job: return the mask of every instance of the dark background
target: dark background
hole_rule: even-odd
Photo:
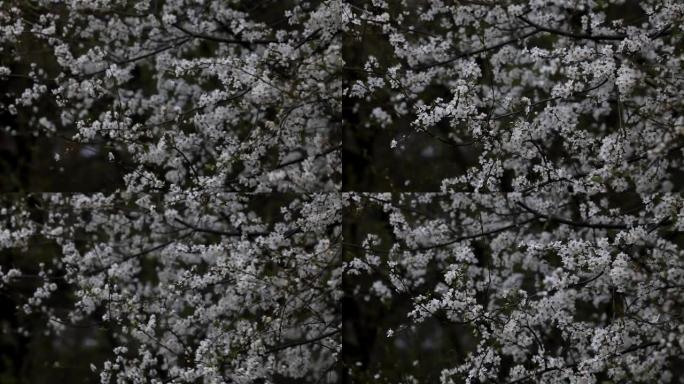
[[[343,346],[342,361],[344,369],[343,383],[394,383],[407,382],[410,375],[422,383],[439,383],[441,370],[451,366],[475,346],[475,340],[469,327],[456,325],[431,318],[412,328],[402,330],[399,325],[407,323],[407,316],[413,307],[411,296],[406,294],[398,295],[394,294],[391,301],[383,302],[370,291],[373,282],[383,279],[381,272],[358,275],[347,275],[343,282],[344,297],[342,302],[343,320]],[[361,204],[349,206],[344,213],[344,237],[343,258],[346,263],[357,257],[363,260],[364,252],[358,247],[370,232],[381,237],[380,250],[388,250],[395,241],[387,214],[379,206]],[[439,280],[438,271],[434,271],[434,280],[429,277],[425,290]],[[394,331],[394,337],[387,337],[387,328]],[[383,372],[380,378],[374,376],[379,372]]]

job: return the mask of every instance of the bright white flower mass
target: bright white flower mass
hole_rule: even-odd
[[[1,347],[38,340],[58,351],[69,339],[105,352],[81,365],[99,383],[305,384],[332,383],[684,383],[684,177],[684,84],[683,3],[673,0],[435,0],[413,1],[300,0],[276,1],[206,0],[8,0],[0,4],[0,161],[17,151],[5,138],[41,138],[57,144],[46,152],[55,171],[99,159],[120,173],[120,184],[99,193],[20,193],[0,195],[0,309]],[[446,172],[435,177],[433,193],[408,193],[407,188],[427,189],[409,177],[374,184],[358,182],[377,168],[378,153],[412,163],[395,174],[427,175],[447,157]],[[50,360],[53,369],[70,369]]]
[[[360,52],[349,58],[347,97],[350,110],[361,116],[385,112],[383,130],[396,130],[395,139],[408,131],[414,136],[428,136],[444,146],[444,151],[460,154],[461,167],[466,160],[470,168],[466,173],[441,179],[442,192],[523,191],[554,188],[592,194],[606,188],[622,190],[659,191],[673,171],[682,168],[682,134],[676,127],[682,107],[682,44],[679,27],[684,16],[684,5],[677,1],[513,1],[405,2],[398,4],[389,1],[347,2],[343,8],[351,52]],[[396,157],[409,156],[414,149],[407,145],[404,153],[396,151]],[[388,104],[402,107],[388,109]]]
[[[339,194],[341,179],[341,18],[339,1],[256,2],[211,0],[19,1],[0,1],[0,115],[8,137],[0,136],[1,161],[12,150],[13,138],[38,137],[64,149],[48,151],[52,168],[99,161],[120,172],[122,180],[106,193],[43,193],[0,196],[1,293],[11,298],[16,315],[2,301],[3,361],[0,365],[0,381],[12,380],[4,353],[8,337],[31,336],[31,325],[43,320],[48,345],[60,346],[74,339],[108,352],[92,354],[84,364],[95,376],[78,378],[79,382],[124,383],[214,383],[335,382],[341,380],[335,369],[340,351],[340,264],[341,206]],[[64,178],[83,178],[76,171]]]
[[[180,0],[166,1],[6,1],[0,4],[0,46],[2,54],[0,78],[11,82],[0,108],[14,104],[20,117],[27,120],[22,130],[114,148],[127,156],[125,185],[128,190],[188,188],[217,191],[269,191],[330,192],[338,189],[341,168],[339,139],[341,98],[341,22],[339,1],[298,1],[269,8],[236,2]],[[284,174],[274,182],[267,174],[276,170]]]
[[[353,194],[347,199],[353,228],[345,258],[348,289],[366,300],[356,308],[366,317],[379,316],[377,332],[396,330],[392,340],[376,341],[377,359],[349,371],[361,383],[378,373],[389,382],[494,383],[683,383],[684,328],[682,300],[684,257],[682,232],[684,147],[681,125],[684,95],[682,22],[684,5],[676,1],[396,1],[345,2],[344,11],[349,44],[347,102],[353,120],[375,115],[378,107],[388,114],[377,140],[394,149],[387,156],[404,161],[419,152],[411,143],[430,138],[445,154],[440,161],[417,161],[403,175],[427,172],[436,165],[455,170],[439,180],[440,193]],[[422,359],[430,368],[407,368],[412,358]],[[354,326],[367,333],[376,329],[352,318]],[[357,351],[356,340],[343,340]]]
[[[255,380],[337,381],[336,365],[340,347],[339,339],[341,315],[336,304],[342,296],[340,255],[341,201],[335,194],[313,194],[302,197],[258,195],[169,193],[163,196],[141,195],[74,195],[48,194],[32,197],[41,207],[25,216],[27,200],[8,197],[2,201],[6,207],[0,219],[12,223],[6,232],[0,232],[2,250],[18,252],[35,247],[35,243],[49,244],[59,257],[53,257],[50,263],[0,271],[0,287],[29,297],[19,308],[24,316],[49,319],[47,331],[56,336],[74,329],[110,330],[115,355],[103,365],[94,367],[102,383],[134,382],[139,383],[251,383]],[[68,312],[55,303],[70,303]],[[65,297],[66,286],[72,295]]]
[[[435,371],[397,370],[392,363],[351,370],[358,379],[377,373],[396,378],[410,373],[422,378],[418,382],[441,376],[442,383],[523,382],[559,383],[564,382],[593,382],[600,377],[613,381],[679,383],[681,369],[675,364],[684,352],[681,292],[684,282],[684,254],[675,218],[684,208],[682,195],[660,195],[647,211],[616,212],[606,200],[584,206],[573,204],[566,196],[554,194],[405,194],[388,195],[354,194],[347,201],[356,229],[352,238],[376,239],[371,243],[350,244],[345,269],[355,272],[346,276],[346,286],[357,295],[373,295],[361,305],[371,308],[377,305],[389,306],[382,332],[396,340],[395,355],[412,354],[428,362],[441,356],[414,341],[439,332],[447,339],[434,342],[455,350]],[[387,218],[376,224],[367,223],[382,214]],[[666,208],[663,217],[653,214]]]

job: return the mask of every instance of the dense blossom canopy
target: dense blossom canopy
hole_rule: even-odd
[[[185,0],[161,1],[39,1],[7,1],[0,4],[0,81],[13,82],[1,106],[23,122],[21,129],[9,126],[10,133],[51,135],[98,145],[126,169],[125,184],[128,191],[163,191],[190,188],[217,191],[335,191],[340,171],[339,120],[341,81],[337,73],[341,66],[339,2],[335,1],[295,1],[272,5],[269,12],[248,2]]]
[[[0,310],[10,301],[13,313],[0,313],[0,349],[7,335],[26,341],[40,333],[55,343],[86,339],[107,351],[88,362],[92,380],[108,383],[290,384],[295,383],[684,383],[684,194],[684,114],[683,38],[684,4],[674,0],[265,0],[11,0],[0,3],[0,167],[10,140],[31,137],[84,146],[105,162],[122,175],[120,181],[97,193],[25,193],[23,188],[0,187],[22,193],[0,196]],[[370,180],[378,169],[394,161],[412,165],[391,182]],[[374,135],[385,138],[383,159],[378,159],[376,142],[364,147]],[[57,170],[68,153],[57,151],[48,157]],[[430,186],[411,184],[411,180],[429,181]]]
[[[91,368],[102,383],[184,383],[335,382],[339,343],[341,199],[334,192],[340,188],[341,22],[339,1],[236,1],[171,0],[3,1],[0,5],[0,115],[3,124],[0,144],[12,143],[10,139],[35,136],[85,146],[120,170],[124,179],[103,193],[4,195],[0,215],[1,292],[16,305],[22,325],[12,330],[26,338],[36,318],[47,322],[46,333],[58,339],[75,329],[113,352],[108,360]],[[65,152],[55,151],[54,162],[58,165]],[[79,161],[94,157],[87,153]]]
[[[345,291],[353,291],[361,302],[373,300],[399,313],[393,323],[385,323],[388,343],[407,344],[423,321],[438,321],[430,327],[456,331],[442,368],[430,376],[444,384],[488,382],[594,383],[599,377],[614,382],[681,382],[681,357],[684,353],[684,333],[682,291],[684,287],[684,255],[681,245],[684,228],[684,205],[681,196],[664,195],[651,202],[629,201],[617,206],[608,199],[579,202],[552,195],[454,194],[354,194],[348,197],[353,212],[366,212],[374,209],[382,212],[383,229],[363,225],[360,219],[356,235],[364,241],[348,245],[345,267],[348,276]],[[373,373],[398,380],[395,371],[373,366]],[[408,370],[402,380],[421,382]],[[429,364],[419,357],[415,364]]]
[[[376,302],[386,313],[378,350],[404,357],[409,349],[444,348],[436,368],[418,352],[411,368],[398,369],[386,361],[346,361],[356,377],[390,382],[507,383],[682,382],[681,357],[684,351],[682,297],[684,282],[684,204],[681,175],[684,164],[683,67],[684,47],[680,26],[684,17],[684,5],[677,1],[402,1],[346,1],[342,12],[350,43],[363,48],[346,69],[345,108],[354,119],[365,115],[365,129],[390,132],[394,137],[385,144],[395,157],[431,158],[429,154],[415,155],[415,136],[426,136],[456,155],[452,174],[439,180],[440,194],[351,194],[349,214],[361,216],[350,230],[345,260],[348,279],[344,289],[353,293],[359,303]],[[349,329],[366,329],[360,321],[349,320]],[[453,339],[434,342],[432,335]],[[433,332],[420,328],[428,321]],[[431,364],[431,373],[419,368]],[[397,189],[411,190],[407,183]]]
[[[424,133],[445,144],[465,162],[476,153],[468,172],[441,181],[443,191],[520,191],[555,188],[571,194],[597,194],[608,190],[618,192],[629,190],[648,195],[673,188],[673,178],[682,167],[684,120],[682,109],[682,37],[679,27],[684,16],[684,5],[676,1],[453,1],[399,2],[378,0],[345,3],[343,15],[352,44],[363,46],[368,57],[355,58],[359,66],[347,68],[350,84],[344,89],[353,110],[360,110],[375,129],[397,128],[396,138],[387,144],[400,153],[410,153],[409,136]],[[376,46],[365,47],[361,39],[375,35]],[[409,120],[411,129],[402,133],[400,126]]]
[[[15,262],[21,268],[1,269],[0,288],[12,293],[26,317],[39,316],[49,323],[48,331],[58,334],[72,327],[96,327],[108,332],[114,340],[114,359],[92,369],[99,373],[102,383],[118,382],[153,383],[252,383],[256,380],[334,380],[339,341],[340,314],[336,304],[341,295],[340,284],[341,275],[339,238],[341,233],[340,199],[335,194],[316,194],[303,197],[229,194],[169,194],[160,197],[126,195],[74,195],[48,194],[31,198],[40,208],[29,209],[25,200],[6,201],[0,217],[7,229],[0,230],[0,247],[27,252]],[[36,244],[52,244],[58,256],[40,265],[26,261]],[[59,305],[59,290],[69,286],[74,292],[66,312]],[[36,290],[18,289],[25,281]]]

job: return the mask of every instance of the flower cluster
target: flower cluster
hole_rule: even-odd
[[[571,189],[577,193],[637,189],[646,195],[669,187],[668,177],[682,167],[683,136],[676,126],[682,106],[682,43],[680,26],[684,16],[684,6],[676,1],[644,1],[637,4],[621,1],[464,1],[453,4],[442,1],[410,2],[399,5],[385,1],[349,2],[342,8],[350,46],[357,48],[347,61],[347,87],[343,90],[355,118],[371,121],[380,120],[383,131],[391,131],[386,144],[401,137],[403,142],[420,141],[405,139],[406,122],[411,122],[409,135],[430,137],[456,158],[466,160],[468,167],[458,174],[441,179],[442,192],[506,192],[539,189]],[[412,145],[405,145],[390,154],[396,157],[411,156]],[[619,18],[625,11],[633,16]],[[451,168],[463,168],[463,162]]]
[[[348,373],[361,379],[367,371],[402,383],[408,374],[417,383],[440,379],[442,383],[523,382],[558,383],[594,382],[599,377],[615,382],[670,383],[682,373],[677,366],[684,352],[681,291],[684,286],[684,253],[676,224],[684,206],[684,197],[671,194],[658,196],[647,209],[647,202],[634,202],[644,210],[613,209],[610,199],[579,205],[561,195],[487,194],[405,194],[388,195],[352,194],[346,201],[353,214],[356,231],[344,233],[367,241],[351,246],[345,261],[348,289],[364,300],[388,306],[393,314],[383,325],[382,334],[391,337],[398,357],[410,348],[422,364],[436,358],[423,343],[414,342],[416,335],[452,333],[456,339],[437,342],[454,349],[436,370],[418,375],[419,369],[397,369],[389,365],[350,367]],[[383,225],[370,225],[368,221],[384,212]]]
[[[28,289],[28,300],[20,308],[24,316],[48,319],[48,331],[56,336],[74,328],[113,329],[114,356],[102,366],[93,366],[103,384],[116,382],[155,383],[252,383],[256,380],[301,380],[313,382],[322,378],[332,382],[336,380],[335,366],[340,349],[339,334],[340,315],[336,303],[341,297],[341,265],[339,261],[341,226],[341,200],[333,194],[314,194],[303,197],[276,197],[264,195],[171,193],[162,196],[121,194],[72,195],[48,194],[35,197],[42,207],[29,216],[9,215],[13,210],[24,210],[26,201],[17,197],[4,200],[6,208],[0,220],[11,218],[7,236],[2,235],[2,251],[18,252],[36,242],[54,243],[55,253],[50,262],[24,266],[24,270],[0,270],[0,288],[17,294]],[[70,309],[66,313],[56,304],[67,287],[72,291]]]
[[[330,192],[338,189],[341,167],[339,139],[341,78],[337,75],[342,64],[340,30],[339,1],[299,1],[267,9],[230,2],[185,0],[163,1],[67,1],[58,4],[48,0],[31,2],[9,1],[0,5],[0,82],[4,82],[1,109],[8,108],[28,123],[11,133],[17,135],[32,133],[93,145],[97,150],[112,149],[123,156],[119,165],[125,172],[124,182],[129,191],[188,188],[217,191],[271,191]],[[279,178],[271,177],[272,172],[280,172]],[[44,52],[39,58],[34,51]]]

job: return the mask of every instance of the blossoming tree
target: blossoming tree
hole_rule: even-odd
[[[339,122],[341,80],[337,74],[341,65],[339,5],[337,1],[301,1],[255,5],[248,2],[199,1],[58,1],[42,0],[38,1],[7,1],[0,5],[0,80],[7,86],[1,107],[15,117],[8,129],[10,135],[40,134],[94,145],[125,169],[124,184],[129,191],[165,191],[179,187],[221,191],[287,191],[310,192],[335,191],[339,182],[340,163]]]
[[[344,91],[351,117],[364,120],[366,129],[395,133],[384,145],[398,157],[411,156],[415,136],[426,136],[455,155],[453,174],[440,180],[441,194],[351,194],[348,202],[353,224],[345,233],[346,290],[351,310],[378,321],[373,327],[351,318],[346,326],[355,355],[344,360],[351,377],[385,382],[500,383],[682,382],[681,359],[684,346],[682,315],[684,200],[681,194],[684,136],[681,21],[684,17],[684,5],[674,1],[452,1],[399,2],[378,0],[345,3],[343,15],[350,43],[360,46],[345,73],[349,81]],[[374,356],[353,348],[368,335]],[[366,47],[362,39],[371,35],[376,44]],[[389,356],[402,360],[396,365]]]
[[[415,364],[429,364],[420,349],[442,345],[449,346],[445,355],[432,357],[443,362],[427,377],[447,383],[470,382],[544,382],[594,382],[599,378],[613,382],[680,382],[682,372],[679,366],[684,346],[684,331],[682,293],[684,286],[684,257],[681,244],[684,227],[684,202],[679,195],[664,195],[647,204],[636,199],[618,207],[605,198],[592,201],[562,200],[555,195],[493,194],[355,194],[350,196],[351,212],[377,211],[384,229],[361,224],[368,218],[357,220],[356,229],[347,231],[346,274],[345,292],[353,292],[358,303],[375,302],[387,308],[394,320],[382,322],[382,338],[386,337],[397,355],[407,348],[416,348]],[[383,365],[357,366],[355,361],[346,361],[354,376],[375,375],[400,380],[425,382],[410,369],[401,369],[399,373],[413,377],[397,376],[396,368],[385,371]],[[447,340],[429,341],[436,346],[423,346],[423,340],[411,342],[417,332],[429,338],[435,331],[419,330],[427,319]],[[365,326],[349,319],[349,327]]]
[[[13,268],[2,267],[0,290],[15,301],[25,321],[38,317],[48,324],[46,331],[57,336],[71,329],[98,329],[110,335],[114,356],[102,365],[91,365],[101,382],[172,383],[243,383],[266,382],[335,382],[339,340],[339,301],[341,272],[339,239],[341,234],[340,200],[335,194],[314,194],[301,197],[264,195],[171,193],[159,196],[148,195],[136,196],[123,193],[112,195],[74,195],[48,194],[32,197],[33,208],[26,199],[5,199],[0,216],[4,229],[0,231],[0,249],[17,253]],[[38,263],[30,254],[39,247],[55,250],[46,263]]]
[[[89,145],[123,173],[120,188],[93,194],[38,193],[0,196],[0,305],[12,301],[12,333],[28,337],[36,328],[57,339],[77,328],[111,351],[89,368],[100,383],[334,383],[339,382],[434,383],[502,383],[683,382],[684,231],[682,77],[684,5],[674,0],[529,0],[315,1],[125,0],[11,1],[0,3],[0,111],[5,137],[36,136]],[[439,173],[436,193],[335,193],[342,188],[341,141],[359,132],[391,134],[384,146],[395,158],[435,158],[430,152],[415,149],[416,136],[448,149],[454,171]],[[356,149],[372,161],[371,147]],[[404,183],[399,189],[421,188]],[[29,328],[34,321],[48,326]]]
[[[88,146],[123,172],[123,180],[107,192],[88,194],[35,193],[3,196],[0,214],[1,300],[10,300],[20,313],[3,317],[12,319],[11,333],[28,339],[33,321],[44,321],[46,334],[63,341],[75,328],[101,346],[112,346],[106,362],[93,361],[92,374],[103,383],[247,383],[336,382],[339,327],[341,206],[337,191],[340,183],[341,22],[339,1],[236,1],[170,0],[4,1],[0,4],[0,106],[4,144],[14,137],[40,137]],[[55,153],[55,164],[65,154]]]
[[[680,168],[684,119],[681,115],[681,59],[682,41],[679,26],[684,15],[683,5],[675,1],[458,1],[454,2],[434,1],[400,4],[380,0],[346,3],[342,13],[349,30],[349,44],[364,47],[365,56],[354,55],[354,66],[348,66],[345,94],[350,104],[348,110],[355,111],[376,130],[394,130],[396,137],[384,145],[402,153],[410,153],[410,137],[426,134],[458,156],[452,166],[455,170],[472,164],[468,171],[440,181],[444,191],[517,191],[556,188],[591,194],[609,190],[619,192],[631,190],[645,194],[673,188],[670,176]],[[374,35],[375,46],[365,46],[362,39]]]

